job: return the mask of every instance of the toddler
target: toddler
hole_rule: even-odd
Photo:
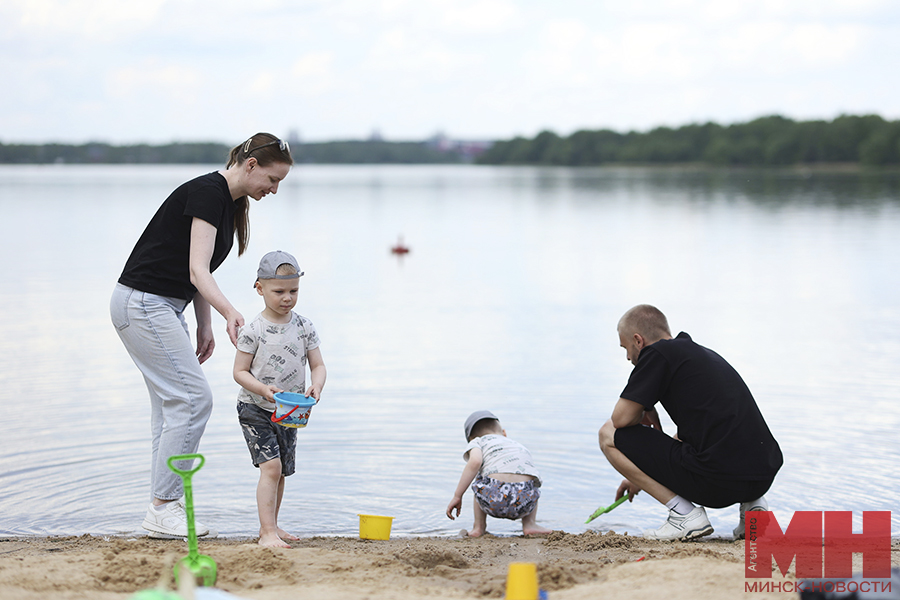
[[[523,535],[547,534],[553,531],[536,525],[537,506],[540,495],[541,480],[530,453],[522,444],[508,438],[497,417],[487,410],[473,412],[465,422],[464,430],[468,444],[463,455],[466,462],[455,493],[446,511],[448,517],[454,520],[453,509],[459,517],[464,492],[470,484],[474,494],[474,524],[471,531],[462,534],[477,538],[486,532],[486,516],[522,521]]]

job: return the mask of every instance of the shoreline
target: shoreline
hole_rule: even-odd
[[[255,537],[199,539],[199,552],[213,558],[218,566],[217,588],[246,600],[280,600],[301,595],[313,599],[342,599],[503,598],[509,562],[535,562],[541,587],[555,600],[593,600],[600,597],[661,598],[676,600],[730,598],[785,598],[784,592],[745,592],[744,542],[719,537],[685,542],[663,542],[609,532],[590,531],[578,534],[556,532],[541,537],[499,537],[489,534],[477,539],[454,537],[394,537],[385,541],[362,540],[354,536],[319,536],[300,539],[290,550],[259,547]],[[175,589],[170,567],[188,552],[183,540],[156,540],[141,536],[84,536],[0,538],[0,597],[7,599],[113,600],[128,599],[137,591],[159,587]],[[900,539],[893,539],[891,565],[900,566]],[[792,572],[783,579],[779,572],[770,582],[793,581]],[[861,556],[855,555],[854,572],[861,570]]]

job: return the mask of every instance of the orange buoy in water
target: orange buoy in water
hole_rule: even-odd
[[[402,236],[398,237],[398,241],[395,245],[391,247],[391,252],[394,254],[402,255],[410,252],[410,248],[403,244]]]

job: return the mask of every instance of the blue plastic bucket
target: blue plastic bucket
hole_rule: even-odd
[[[274,395],[276,405],[276,409],[272,414],[271,421],[285,427],[298,428],[306,427],[310,416],[312,406],[316,404],[316,400],[303,394],[286,392],[279,392]]]

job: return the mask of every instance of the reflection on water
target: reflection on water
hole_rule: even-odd
[[[449,535],[471,524],[470,493],[461,520],[451,522],[443,515],[464,463],[462,423],[471,410],[487,408],[498,414],[509,434],[530,448],[545,480],[538,520],[547,526],[577,533],[594,508],[610,503],[619,480],[597,449],[596,431],[607,417],[631,370],[614,334],[619,315],[637,302],[657,303],[674,326],[724,355],[746,378],[787,458],[768,498],[779,519],[786,522],[794,510],[868,510],[894,510],[893,533],[900,531],[898,460],[900,332],[900,177],[896,174],[737,170],[616,168],[572,169],[449,167],[296,167],[275,196],[253,206],[251,247],[244,258],[231,257],[216,274],[221,287],[248,319],[262,307],[251,285],[260,255],[279,247],[297,255],[305,272],[297,311],[316,322],[330,376],[322,400],[298,442],[298,473],[289,479],[281,519],[284,527],[301,534],[355,534],[358,512],[393,515],[395,534]],[[135,239],[170,190],[204,168],[154,167],[0,167],[0,204],[8,227],[1,241],[0,386],[0,535],[137,532],[148,499],[149,409],[143,382],[108,322],[108,297]],[[251,535],[256,531],[255,480],[236,418],[231,349],[219,318],[217,352],[205,366],[217,403],[200,448],[208,462],[194,478],[198,515],[227,535]],[[651,499],[641,496],[590,525],[634,532],[659,525],[666,512]],[[709,511],[718,535],[730,536],[737,508]],[[401,233],[413,252],[398,258],[387,250]],[[510,535],[521,530],[516,524],[490,520],[490,530]]]

